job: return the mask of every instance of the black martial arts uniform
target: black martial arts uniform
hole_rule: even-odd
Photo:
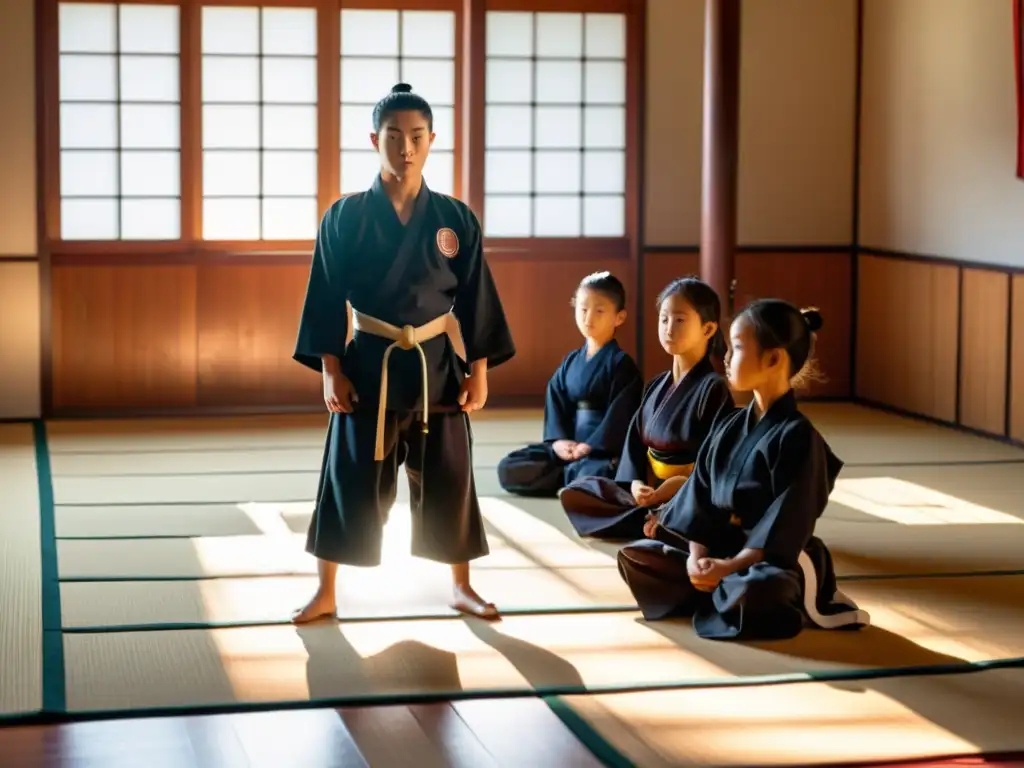
[[[331,413],[315,508],[307,539],[307,551],[319,558],[345,565],[370,566],[380,563],[383,526],[396,497],[398,468],[404,462],[410,485],[412,513],[412,554],[443,563],[464,563],[489,553],[473,477],[469,418],[457,406],[461,385],[473,361],[486,359],[490,370],[512,358],[516,352],[492,276],[484,259],[480,223],[462,201],[430,191],[424,181],[407,224],[403,225],[378,176],[371,189],[338,200],[323,217],[316,243],[293,359],[317,371],[322,371],[321,355],[337,356],[359,399],[352,414]],[[413,348],[400,348],[377,333],[382,322],[393,331],[428,326],[430,339]],[[459,321],[467,359],[461,360],[448,332],[453,326],[449,312]],[[346,299],[353,308],[354,334],[347,346]],[[423,411],[427,409],[427,433],[423,434]]]
[[[638,506],[631,491],[632,482],[637,480],[656,489],[669,477],[689,472],[700,448],[716,421],[736,407],[725,379],[715,371],[709,357],[696,364],[679,382],[674,382],[671,370],[660,374],[650,381],[643,393],[642,402],[631,422],[614,479],[599,477],[581,477],[566,486],[560,497],[562,507],[579,535],[608,539],[634,539],[643,535],[643,528],[649,509]]]
[[[798,635],[805,622],[821,628],[859,627],[868,623],[869,616],[838,590],[831,555],[823,542],[813,535],[816,521],[824,510],[843,464],[806,417],[799,412],[794,394],[790,391],[757,420],[755,402],[725,418],[701,449],[692,475],[679,493],[662,509],[655,537],[625,546],[618,555],[619,569],[648,621],[679,615],[692,615],[696,634],[709,639],[780,639]],[[698,591],[691,583],[686,569],[690,540],[705,545],[711,558],[730,558],[746,548],[763,550],[763,560],[744,570],[727,575],[711,593]]]
[[[554,496],[565,484],[586,476],[613,478],[630,422],[639,405],[643,390],[643,380],[634,360],[612,339],[588,359],[586,345],[570,352],[549,380],[546,391],[542,442],[514,450],[500,461],[497,470],[500,484],[506,492],[528,496]],[[559,439],[588,444],[592,451],[581,458],[567,462],[558,457],[551,445]]]

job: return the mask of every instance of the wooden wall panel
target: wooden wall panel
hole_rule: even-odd
[[[0,419],[38,418],[42,409],[41,386],[41,355],[42,343],[40,323],[40,269],[37,261],[11,261],[0,258]]]
[[[297,364],[292,358],[309,269],[300,265],[205,265],[198,268],[197,332],[198,336],[198,405],[220,407],[322,405],[321,377]]]
[[[196,309],[197,269],[193,266],[146,266],[56,266],[52,271],[52,334],[53,404],[55,410],[101,409],[107,410],[157,409],[193,406],[196,398]]]
[[[513,335],[517,350],[516,357],[489,375],[489,395],[496,398],[526,398],[536,401],[542,397],[548,380],[567,353],[582,344],[570,303],[576,288],[583,277],[594,271],[609,270],[623,282],[628,296],[627,310],[632,317],[636,305],[631,264],[626,261],[495,261],[490,264]],[[635,355],[636,327],[631,317],[619,332],[619,339],[624,349]]]
[[[59,413],[92,412],[231,410],[321,407],[320,379],[290,359],[308,273],[307,264],[222,263],[163,265],[150,262],[144,265],[57,265],[54,270],[54,405]],[[492,261],[492,268],[517,346],[517,357],[489,377],[493,403],[540,403],[549,377],[567,352],[581,343],[569,302],[581,277],[606,268],[620,277],[627,288],[629,319],[620,334],[620,343],[636,356],[638,322],[642,325],[645,377],[665,369],[667,359],[657,340],[655,297],[670,279],[699,271],[698,256],[692,252],[646,254],[642,291],[636,287],[632,263],[624,260]],[[820,361],[829,381],[805,394],[830,396],[848,394],[849,259],[837,253],[743,253],[738,260],[738,307],[757,296],[778,296],[800,305],[817,304],[827,319],[819,347]]]
[[[846,397],[850,395],[851,297],[852,264],[849,253],[801,252],[786,253],[740,253],[737,262],[737,285],[735,301],[737,312],[755,298],[776,298],[788,301],[799,307],[817,306],[823,317],[824,324],[818,336],[815,357],[825,380],[811,384],[801,395],[807,397]]]
[[[803,396],[826,397],[850,396],[851,290],[851,259],[846,253],[764,252],[740,252],[737,257],[737,286],[735,302],[737,312],[754,299],[770,297],[784,299],[801,307],[818,306],[823,315],[825,324],[819,336],[816,358],[827,380],[810,386]],[[699,255],[691,252],[659,252],[645,255],[644,269],[643,322],[644,373],[648,378],[666,369],[668,360],[658,341],[655,304],[657,295],[673,278],[699,273]],[[728,297],[722,297],[724,306]]]
[[[1024,274],[1013,274],[1011,288],[1010,361],[1011,370],[1009,392],[1009,436],[1015,440],[1024,441]]]
[[[963,268],[961,285],[960,360],[959,422],[964,426],[993,434],[1004,435],[1006,428],[1007,346],[1010,275],[1004,272]]]
[[[855,392],[858,397],[909,412],[949,422],[956,421],[957,389],[959,267],[948,264],[865,254],[860,254],[858,267],[857,346],[857,378]]]

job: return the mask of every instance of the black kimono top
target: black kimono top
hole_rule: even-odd
[[[364,333],[357,333],[346,347],[348,324],[346,301],[357,311],[399,327],[423,325],[451,311],[460,323],[467,361],[461,360],[446,334],[422,343],[429,377],[429,405],[455,406],[469,363],[486,358],[489,370],[509,360],[516,350],[492,275],[484,258],[482,233],[478,219],[466,204],[450,196],[431,191],[423,182],[409,222],[403,226],[378,176],[371,189],[337,200],[323,217],[317,237],[293,358],[318,372],[322,370],[321,355],[334,355],[342,361],[342,372],[352,381],[361,405],[378,403],[383,353],[392,341]],[[422,407],[421,363],[418,351],[395,349],[390,356],[388,372],[388,409],[411,412]]]
[[[754,402],[724,419],[700,450],[693,473],[682,489],[661,512],[660,524],[669,533],[707,546],[713,556],[730,556],[745,548],[764,550],[764,560],[782,568],[795,568],[800,554],[808,544],[818,519],[823,513],[843,464],[809,420],[798,409],[795,394],[791,391],[775,402],[759,420]]]
[[[640,403],[643,389],[643,378],[633,358],[612,339],[588,359],[585,345],[570,352],[548,382],[545,401],[543,438],[548,444],[562,439],[583,442],[591,446],[593,457],[619,458],[630,422]]]
[[[736,408],[731,392],[725,379],[716,372],[709,357],[705,357],[676,383],[671,370],[655,376],[646,386],[640,406],[632,418],[615,480],[624,486],[634,481],[649,482],[651,457],[670,465],[684,467],[693,463],[717,421]]]

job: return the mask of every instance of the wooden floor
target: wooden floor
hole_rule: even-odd
[[[344,709],[323,709],[143,719],[0,728],[0,766],[14,768],[304,768],[487,768],[494,765],[512,768],[590,768],[604,764],[567,730],[546,705],[538,699],[504,699],[418,705]],[[1024,768],[1024,754],[950,758],[943,760],[872,764],[872,768],[924,768],[955,767]]]
[[[346,709],[324,709],[90,722],[45,726],[19,726],[0,729],[0,766],[22,768],[116,768],[139,765],[149,768],[336,768],[411,766],[418,768],[486,768],[493,766],[588,768],[602,763],[564,727],[553,712],[539,699],[519,699]]]

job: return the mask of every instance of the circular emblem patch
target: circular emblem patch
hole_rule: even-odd
[[[455,232],[451,228],[445,227],[438,230],[436,236],[436,242],[441,254],[447,258],[453,258],[458,254],[459,246],[458,238]]]

